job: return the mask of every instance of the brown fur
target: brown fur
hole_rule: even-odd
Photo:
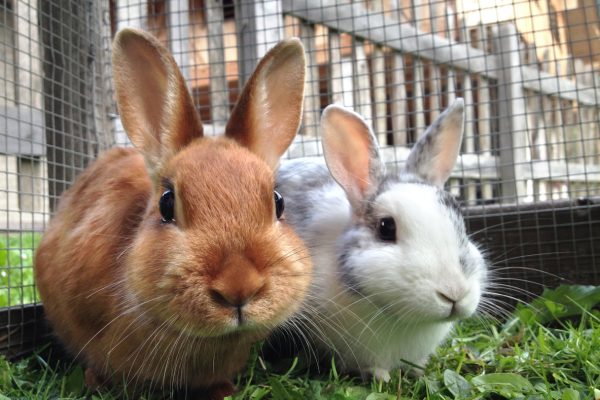
[[[170,55],[147,33],[127,29],[115,38],[114,66],[117,95],[125,128],[138,149],[112,149],[91,165],[62,197],[59,208],[36,253],[35,266],[37,282],[48,317],[61,341],[90,368],[94,375],[117,381],[125,379],[131,384],[149,383],[164,387],[214,387],[217,394],[245,364],[251,345],[296,311],[308,285],[311,265],[305,246],[287,225],[276,219],[273,195],[275,161],[289,145],[299,124],[304,80],[302,48],[296,40],[282,43],[265,56],[242,96],[247,99],[244,106],[237,106],[232,117],[234,121],[269,119],[263,125],[277,128],[276,132],[265,132],[237,122],[229,125],[225,138],[202,138],[202,129],[182,79]],[[162,223],[158,205],[165,179],[175,188],[175,223]],[[263,93],[264,86],[277,91],[270,77],[285,75],[286,68],[291,71],[284,89],[291,92],[288,108],[282,103],[280,92]],[[273,143],[264,139],[266,133],[275,136]],[[233,305],[243,304],[241,313]]]

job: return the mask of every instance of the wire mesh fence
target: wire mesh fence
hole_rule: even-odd
[[[2,0],[0,6],[0,261],[0,352],[31,346],[39,330],[39,308],[27,306],[39,302],[33,279],[33,255],[35,248],[63,190],[69,186],[75,177],[101,149],[109,147],[114,141],[114,132],[110,122],[116,113],[110,90],[110,52],[109,8],[107,4],[90,2],[64,1],[41,2],[30,0]]]
[[[489,251],[498,275],[506,274],[507,296],[523,297],[560,282],[600,283],[596,265],[600,228],[597,197],[600,193],[600,9],[594,0],[566,1],[562,0],[528,1],[402,0],[341,1],[325,0],[272,0],[68,1],[0,0],[0,225],[0,326],[0,353],[32,344],[39,323],[32,267],[32,254],[62,192],[102,148],[129,144],[119,120],[111,89],[110,41],[115,32],[124,27],[139,27],[152,33],[169,48],[182,71],[208,134],[220,134],[242,87],[262,55],[284,37],[300,36],[306,50],[308,65],[302,128],[286,157],[321,155],[319,124],[321,109],[334,102],[354,109],[372,125],[389,167],[396,168],[404,162],[410,147],[434,119],[456,96],[466,99],[466,127],[461,156],[447,187],[461,201],[470,230]]]

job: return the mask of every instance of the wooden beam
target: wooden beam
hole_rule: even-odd
[[[498,159],[496,156],[475,154],[461,154],[458,159],[456,165],[451,174],[452,178],[484,179],[495,180],[499,178],[497,167],[498,163]],[[316,157],[322,155],[322,146],[320,138],[314,138],[296,137],[285,157],[290,159],[302,157]],[[399,146],[390,146],[381,148],[382,158],[389,163],[389,167],[393,169],[405,162],[410,152],[410,148]]]
[[[117,0],[116,4],[117,14],[117,31],[127,27],[131,27],[143,29],[147,29],[148,7],[147,0]]]
[[[494,33],[495,52],[499,61],[498,88],[498,111],[499,125],[500,151],[499,166],[502,191],[500,199],[504,203],[522,201],[527,194],[526,185],[526,180],[531,178],[527,176],[519,174],[520,169],[527,161],[527,123],[525,113],[525,106],[522,82],[520,55],[518,49],[518,39],[516,27],[511,24],[500,24]]]
[[[353,72],[352,76],[353,80],[353,96],[354,110],[364,118],[366,122],[372,126],[373,116],[372,109],[370,75],[368,62],[365,49],[365,43],[354,38],[352,41],[353,51]]]
[[[207,30],[210,83],[211,118],[213,124],[226,124],[229,117],[229,98],[228,85],[226,73],[226,65],[223,32],[224,17],[222,0],[205,0],[205,11]]]
[[[393,140],[392,144],[396,146],[402,146],[408,144],[407,132],[408,134],[407,121],[407,100],[405,76],[405,68],[403,55],[396,52],[392,53],[392,60],[393,66],[391,72],[390,99],[390,106]]]
[[[378,44],[386,46],[403,53],[407,53],[434,61],[439,64],[452,65],[457,68],[494,77],[497,69],[495,59],[489,59],[482,50],[472,48],[468,45],[449,40],[430,33],[422,32],[410,24],[396,21],[386,17],[381,13],[370,12],[365,7],[358,3],[349,4],[339,7],[334,0],[282,0],[283,12],[305,19],[314,23],[320,23],[341,32],[348,32],[359,38],[368,40]]]
[[[528,162],[523,164],[518,167],[518,174],[528,179],[579,182],[600,182],[600,165],[596,165],[587,163],[587,165],[582,158],[581,162],[568,162],[556,160],[537,160]]]
[[[113,140],[112,137],[102,140],[101,135],[111,135],[111,132],[99,131],[94,119],[107,117],[104,110],[98,111],[97,105],[102,103],[100,99],[107,95],[97,88],[97,79],[100,72],[90,66],[90,62],[95,63],[100,51],[96,51],[91,59],[90,49],[101,49],[104,43],[102,35],[90,35],[90,32],[101,32],[103,21],[99,16],[96,7],[81,6],[73,8],[70,0],[58,0],[54,2],[41,1],[40,21],[44,34],[40,36],[43,43],[43,86],[49,186],[50,205],[51,211],[55,210],[59,196],[97,154],[102,144]]]
[[[302,22],[300,22],[300,36],[305,47],[306,55],[306,72],[303,113],[303,133],[307,136],[318,136],[319,132],[319,125],[321,112],[320,107],[319,76],[319,68],[316,58],[316,41],[314,25]]]
[[[238,48],[239,80],[240,88],[244,85],[254,70],[259,60],[265,55],[268,50],[284,38],[284,31],[283,14],[281,0],[266,0],[258,2],[242,0],[235,0],[235,9],[236,29]]]
[[[283,12],[314,22],[342,32],[348,32],[359,38],[365,39],[401,52],[434,61],[437,64],[443,64],[496,80],[499,69],[497,57],[486,55],[483,50],[429,33],[420,31],[408,23],[399,23],[379,13],[370,12],[359,3],[338,7],[335,0],[282,0]],[[573,100],[586,105],[600,105],[600,90],[590,86],[579,84],[527,66],[522,66],[523,86],[527,89],[568,100]]]
[[[167,16],[168,18],[168,40],[171,53],[178,65],[186,82],[189,82],[191,66],[190,55],[190,21],[189,17],[190,13],[188,0],[171,0],[167,2],[168,8]]]

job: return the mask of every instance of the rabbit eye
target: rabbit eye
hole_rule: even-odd
[[[395,242],[396,240],[396,226],[395,221],[393,217],[380,218],[378,226],[379,236],[381,240]]]
[[[285,204],[284,199],[281,194],[276,191],[274,191],[274,197],[275,203],[276,215],[277,219],[281,218],[281,217],[283,213]]]
[[[167,189],[161,196],[159,203],[159,209],[162,216],[162,223],[169,223],[174,221],[174,215],[175,195],[173,190]]]

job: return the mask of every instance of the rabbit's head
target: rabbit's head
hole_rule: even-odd
[[[198,336],[217,336],[248,331],[264,333],[288,317],[298,306],[308,285],[311,264],[303,243],[287,225],[280,220],[284,204],[274,191],[274,175],[280,157],[292,141],[300,122],[303,100],[305,65],[303,48],[297,38],[281,42],[266,54],[244,88],[229,120],[223,137],[205,139],[201,122],[183,78],[172,56],[153,36],[137,30],[127,29],[118,33],[113,46],[113,67],[118,105],[125,130],[133,143],[143,155],[152,183],[152,193],[135,238],[125,256],[127,289],[132,301],[144,308],[145,315]],[[132,221],[114,221],[120,224]]]
[[[439,116],[413,147],[403,169],[396,173],[387,173],[374,136],[367,124],[358,114],[338,106],[328,106],[322,117],[323,148],[327,165],[333,177],[344,190],[352,207],[352,223],[339,240],[339,279],[350,294],[354,293],[383,310],[403,320],[429,322],[444,322],[472,315],[478,306],[487,273],[486,262],[475,244],[469,240],[459,206],[451,195],[442,188],[455,165],[461,144],[464,120],[464,104],[462,99],[458,99]]]

